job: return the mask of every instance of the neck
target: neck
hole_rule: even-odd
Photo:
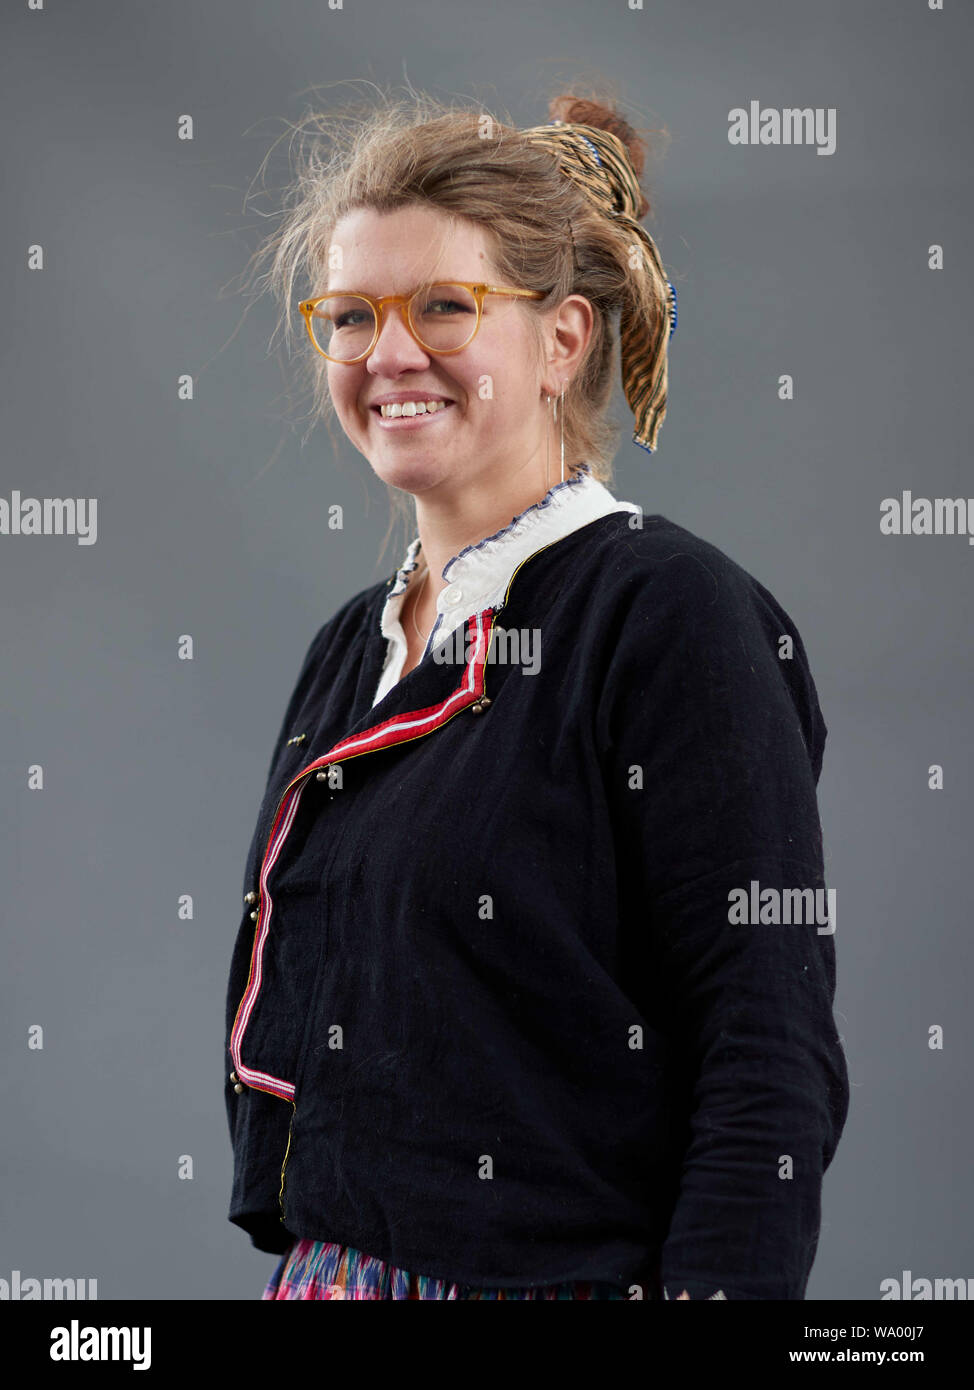
[[[542,499],[552,487],[561,481],[560,462],[546,487],[543,472],[539,481],[536,467],[516,475],[501,495],[489,482],[468,484],[458,493],[442,495],[439,488],[415,497],[417,528],[424,557],[430,573],[423,589],[422,606],[435,616],[436,599],[450,581],[442,577],[442,571],[448,562],[466,547],[477,543],[510,525],[512,519]],[[566,461],[566,481],[572,475]]]

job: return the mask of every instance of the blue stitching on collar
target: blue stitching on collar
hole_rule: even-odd
[[[404,563],[396,572],[395,581],[388,590],[387,598],[397,595],[407,587],[407,575],[418,567],[416,556],[420,548],[420,542],[417,536],[409,545]]]
[[[566,488],[579,486],[585,479],[591,476],[591,466],[587,463],[582,463],[571,477],[552,486],[542,499],[528,507],[495,533],[465,547],[448,561],[442,572],[442,578],[448,579],[448,571],[454,563],[467,554],[481,549],[507,534],[530,513],[540,511],[550,505],[555,495]],[[407,586],[409,574],[418,567],[417,556],[421,548],[418,536],[409,545],[406,558],[402,566],[397,570],[394,583],[387,590],[386,598],[391,598],[403,592]]]
[[[580,465],[573,476],[552,486],[542,499],[532,504],[519,514],[514,517],[510,523],[492,535],[465,547],[448,561],[442,572],[442,578],[449,579],[448,572],[455,562],[471,552],[479,550],[507,534],[530,513],[540,511],[550,505],[555,494],[567,488],[579,486],[585,477],[591,474],[590,466],[587,463]]]

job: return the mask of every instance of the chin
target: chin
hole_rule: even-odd
[[[451,476],[453,471],[447,463],[419,457],[413,459],[391,458],[387,456],[369,461],[377,477],[389,486],[414,495],[423,493],[433,488]]]

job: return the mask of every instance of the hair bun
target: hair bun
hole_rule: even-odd
[[[614,135],[626,146],[633,169],[638,178],[642,175],[646,157],[646,146],[631,124],[613,108],[601,101],[572,94],[562,94],[549,101],[549,118],[567,123],[588,125],[608,132]],[[650,209],[650,202],[640,189],[641,203],[638,213],[639,218],[643,218]]]

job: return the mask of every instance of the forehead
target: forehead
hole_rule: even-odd
[[[464,219],[445,214],[433,208],[413,206],[385,213],[369,209],[354,209],[336,223],[328,251],[327,288],[354,288],[377,294],[405,292],[432,278],[477,281],[490,277],[489,241],[485,229]]]

